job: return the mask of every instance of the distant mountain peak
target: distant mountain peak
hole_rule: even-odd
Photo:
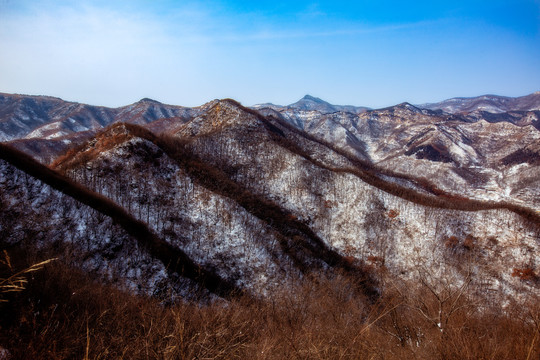
[[[265,103],[253,105],[252,108],[257,110],[264,109],[272,109],[276,111],[292,110],[295,111],[317,111],[324,114],[328,114],[338,112],[345,112],[357,114],[367,111],[369,108],[361,106],[343,105],[334,105],[312,95],[306,94],[305,96],[296,102],[285,106],[277,105],[270,103]]]
[[[156,100],[155,100],[148,98],[143,98],[136,103],[147,103],[162,104],[162,103]]]
[[[405,107],[414,106],[408,102],[403,102],[397,105],[395,106]]]
[[[336,107],[325,101],[319,98],[309,95],[305,95],[302,99],[292,104],[288,105],[288,107],[300,110],[309,111],[313,110],[327,112],[333,112],[337,111]]]
[[[327,102],[317,97],[312,96],[312,95],[307,94],[299,101],[311,101],[319,103],[327,103]]]
[[[273,103],[269,102],[265,103],[262,103],[253,105],[254,108],[258,108],[271,107],[282,107],[281,105],[277,105]]]
[[[402,102],[402,103],[388,107],[381,109],[378,110],[383,111],[389,111],[404,110],[408,112],[417,113],[423,113],[422,109],[408,102]]]

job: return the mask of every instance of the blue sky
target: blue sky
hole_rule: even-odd
[[[122,106],[149,97],[166,103],[195,106],[216,98],[232,97],[246,105],[264,102],[288,104],[309,93],[333,103],[382,107],[406,101],[413,103],[433,102],[456,96],[474,96],[488,93],[512,96],[519,96],[540,90],[540,0],[488,1],[298,1],[141,1],[0,0],[0,92],[51,95],[74,101],[109,106]]]

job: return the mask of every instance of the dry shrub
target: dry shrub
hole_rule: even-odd
[[[385,295],[387,304],[397,304],[388,315],[381,318],[377,325],[378,329],[389,336],[383,337],[387,343],[386,351],[381,358],[451,359],[536,359],[540,354],[540,347],[538,343],[540,332],[540,303],[536,300],[524,305],[515,305],[502,309],[496,305],[490,306],[469,296],[459,296],[459,290],[437,289],[423,285],[409,283],[403,284],[403,289],[409,289],[406,293],[390,288]],[[442,318],[442,324],[437,322]],[[439,318],[442,310],[443,316]]]
[[[533,268],[527,267],[528,268],[517,269],[519,268],[514,268],[512,274],[513,277],[517,277],[522,280],[526,281],[530,280],[533,281],[538,280],[538,275],[535,273]]]
[[[459,244],[459,239],[455,236],[450,236],[445,242],[445,247],[448,248],[455,249]]]
[[[116,358],[145,359],[164,358],[230,358],[241,349],[246,337],[251,334],[249,318],[244,321],[245,313],[238,311],[244,307],[233,302],[227,307],[216,305],[204,307],[188,304],[181,304],[168,308],[163,306],[155,299],[135,296],[109,286],[96,283],[86,275],[64,265],[55,264],[47,266],[28,283],[26,291],[11,297],[9,302],[2,306],[0,345],[9,350],[13,359]]]
[[[377,256],[368,256],[367,259],[368,262],[372,264],[374,264],[378,266],[382,266],[385,264],[385,260],[383,257]]]
[[[476,246],[477,241],[476,237],[473,236],[469,234],[469,235],[466,236],[464,241],[463,243],[463,247],[467,250],[473,250]]]
[[[399,211],[394,209],[392,209],[388,211],[387,216],[392,219],[397,218],[395,217],[399,216]]]
[[[112,358],[147,359],[345,359],[371,358],[376,359],[478,359],[483,358],[506,359],[513,358],[536,359],[540,353],[539,334],[540,315],[538,302],[505,310],[482,307],[465,297],[459,299],[460,310],[451,314],[443,331],[423,316],[415,306],[421,298],[428,309],[436,309],[436,301],[429,289],[403,283],[406,292],[389,289],[375,302],[358,294],[356,281],[345,273],[316,278],[306,277],[302,284],[292,284],[264,301],[245,298],[202,305],[183,303],[167,307],[152,298],[138,297],[109,286],[97,283],[84,274],[57,262],[35,273],[24,292],[12,294],[9,302],[2,305],[0,323],[0,345],[10,351],[13,359],[59,359],[72,358],[107,359]]]

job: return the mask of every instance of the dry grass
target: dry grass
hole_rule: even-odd
[[[86,275],[55,261],[32,275],[24,291],[9,294],[9,302],[2,304],[0,323],[0,346],[9,350],[13,359],[233,359],[535,359],[540,355],[540,309],[537,303],[510,309],[504,312],[500,309],[480,307],[471,303],[454,312],[442,331],[415,310],[420,296],[428,310],[437,304],[427,288],[406,294],[389,289],[376,304],[357,294],[353,281],[345,275],[317,281],[303,286],[296,292],[283,291],[267,301],[256,301],[251,298],[239,298],[226,303],[215,303],[211,305],[179,304],[165,308],[155,299],[138,297],[93,281]]]
[[[16,292],[20,292],[24,290],[28,282],[27,278],[30,273],[40,270],[47,264],[57,259],[48,259],[35,264],[30,265],[22,270],[16,270],[11,263],[11,259],[7,251],[3,250],[3,258],[0,259],[0,266],[5,267],[7,271],[6,275],[0,278],[0,303],[8,301],[4,298],[5,294]]]

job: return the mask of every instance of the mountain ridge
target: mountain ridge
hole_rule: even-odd
[[[43,137],[56,138],[68,135],[79,131],[96,130],[115,121],[122,121],[143,124],[166,118],[178,117],[187,118],[191,117],[207,104],[194,108],[188,108],[181,106],[164,104],[152,99],[144,98],[132,104],[115,108],[89,105],[75,102],[65,101],[59,98],[40,95],[34,96],[0,93],[0,141],[7,141],[26,137],[31,138]],[[511,111],[531,111],[540,110],[540,92],[514,98],[488,95],[469,98],[454,98],[435,103],[410,106],[432,110],[440,110],[455,114],[470,114],[476,120],[482,116],[474,112],[483,111],[499,114]],[[266,107],[274,110],[283,112],[287,110],[304,111],[317,111],[323,114],[328,114],[341,111],[359,114],[372,109],[361,106],[339,105],[333,105],[321,99],[310,95],[306,95],[295,103],[285,106],[266,104],[255,105],[251,108],[262,110]]]
[[[442,110],[446,112],[454,114],[459,113],[470,113],[474,111],[485,111],[493,113],[502,113],[510,111],[527,111],[540,110],[540,91],[526,95],[517,97],[513,97],[494,95],[484,95],[473,97],[457,97],[449,99],[436,103],[429,103],[418,105],[418,107],[433,110]]]
[[[391,107],[367,110],[358,113],[309,110],[300,110],[288,107],[251,109],[264,115],[281,118],[300,130],[334,145],[360,160],[400,172],[404,175],[410,174],[410,169],[421,168],[430,171],[446,172],[445,186],[436,186],[444,192],[457,194],[460,186],[467,186],[469,195],[479,199],[487,198],[503,200],[510,186],[502,184],[507,177],[513,185],[520,181],[509,165],[522,166],[530,184],[537,171],[535,166],[524,168],[521,164],[534,164],[528,159],[536,155],[537,134],[526,126],[540,129],[540,111],[513,111],[505,113],[491,113],[475,110],[467,114],[450,114],[434,110],[422,109],[407,102]],[[58,120],[47,123],[39,109],[28,108],[24,116],[38,127],[29,133],[16,136],[17,130],[9,136],[12,144],[19,149],[25,151],[44,163],[50,163],[63,152],[82,143],[109,124],[121,121],[143,125],[156,133],[179,132],[194,134],[201,131],[219,131],[208,120],[210,115],[217,124],[223,121],[207,112],[221,101],[214,100],[195,108],[187,108],[179,106],[168,107],[155,101],[142,99],[137,103],[115,109],[93,108],[84,104],[62,103],[55,99],[47,108]],[[483,134],[490,132],[505,133],[512,137],[524,139],[531,144],[526,152],[520,152],[518,143],[504,142],[504,137],[497,137],[496,144]],[[19,123],[13,120],[14,111],[13,106],[4,102],[4,108],[0,110],[0,129]],[[469,188],[473,179],[483,181],[491,187],[470,193]],[[512,156],[513,161],[501,160],[506,169],[492,159],[495,148],[498,159],[508,159]],[[534,200],[530,186],[525,192],[515,194],[525,194],[526,201]],[[306,95],[304,101],[327,103],[317,98]],[[220,119],[229,119],[234,122],[233,117],[220,115]],[[25,100],[24,96],[16,95],[17,101]],[[501,191],[493,191],[489,188],[501,188]],[[522,157],[524,162],[518,162]]]
[[[168,270],[179,275],[195,280],[214,293],[229,299],[233,293],[241,293],[238,289],[228,281],[205,269],[191,260],[181,249],[173,247],[161,239],[141,221],[134,218],[121,207],[105,197],[71,181],[62,175],[46,166],[40,164],[26,154],[0,143],[0,158],[22,171],[47,185],[111,218],[113,222],[119,225],[130,235],[139,241],[141,247],[148,249],[152,256],[160,260]]]
[[[457,207],[434,209],[438,198],[442,201],[451,201],[440,194],[426,200],[423,205],[405,200],[401,195],[379,189],[365,182],[366,178],[326,165],[316,158],[323,156],[335,156],[322,146],[318,151],[316,143],[302,137],[302,133],[287,123],[266,118],[250,109],[242,114],[244,108],[228,99],[207,110],[217,118],[232,117],[226,124],[233,124],[225,127],[217,123],[218,131],[211,129],[193,133],[174,134],[170,146],[163,142],[154,149],[152,144],[161,143],[155,136],[136,125],[116,124],[96,142],[89,142],[86,148],[95,150],[95,156],[76,161],[77,166],[66,169],[76,179],[94,179],[98,191],[101,186],[104,194],[114,194],[114,190],[106,190],[112,184],[122,184],[123,173],[132,174],[128,186],[136,185],[135,179],[144,175],[148,184],[157,184],[155,176],[164,176],[163,166],[181,165],[171,174],[181,172],[199,186],[199,191],[212,198],[219,196],[229,204],[224,210],[238,205],[259,224],[264,224],[274,231],[276,246],[273,251],[281,254],[293,264],[286,273],[294,274],[295,269],[301,273],[311,273],[315,270],[331,269],[339,264],[346,264],[345,257],[347,247],[332,239],[347,234],[333,227],[336,234],[326,231],[322,214],[332,214],[334,208],[347,211],[342,199],[353,195],[346,190],[350,183],[363,187],[365,193],[375,193],[391,205],[379,205],[380,218],[367,220],[366,230],[383,220],[377,235],[381,236],[386,226],[395,227],[385,223],[399,212],[401,218],[399,227],[413,221],[408,214],[410,207],[430,208],[429,212],[443,212],[451,219],[470,203],[478,207],[467,209],[467,217],[481,216],[483,212],[507,214],[507,210],[526,217],[520,220],[533,226],[530,221],[538,223],[538,216],[534,212],[522,213],[515,207],[504,208],[497,204],[484,207],[479,203],[457,198],[453,200]],[[281,180],[272,178],[276,168],[288,163],[286,172],[307,169],[315,186],[306,188],[293,185],[288,189],[282,187]],[[165,176],[161,187],[151,191],[152,185],[142,192],[143,197],[139,200],[133,197],[139,191],[135,188],[133,196],[126,194],[117,198],[129,208],[135,209],[147,207],[144,195],[148,192],[150,200],[162,193],[169,194],[175,187],[168,184]],[[236,279],[241,284],[249,284],[253,281],[249,274],[249,262],[243,263],[238,260],[235,267],[228,266],[219,271],[220,276]],[[167,219],[171,210],[163,207],[163,200],[156,199],[150,212],[143,210],[141,219],[155,219],[154,213],[164,212],[161,219]],[[332,192],[319,180],[331,176],[347,181],[336,190],[340,195],[331,196]],[[139,134],[134,138],[119,138],[117,143],[111,131],[122,130],[124,126]],[[386,265],[392,268],[402,268],[410,270],[410,265],[403,265],[401,258],[387,255]],[[344,213],[335,220],[344,227],[343,222],[353,222],[361,226]],[[188,212],[180,223],[193,223],[198,217]],[[259,165],[255,164],[245,155],[256,152]],[[361,267],[365,257],[354,256],[354,264]],[[167,228],[167,224],[159,225],[162,220],[150,226],[157,230]],[[212,235],[210,226],[208,241],[219,241],[220,236]],[[259,127],[269,122],[266,128],[257,130],[252,121],[260,121]],[[195,240],[187,238],[183,247],[190,248]],[[324,250],[328,245],[340,256],[332,255]],[[472,230],[473,225],[463,217],[460,221]],[[193,248],[188,254],[207,257]],[[379,200],[370,200],[359,201],[360,207],[364,202],[377,204]],[[219,252],[209,258],[224,256],[229,259],[229,255]],[[150,146],[138,140],[139,136],[150,141]],[[137,166],[141,175],[133,175],[133,166]],[[103,142],[114,141],[105,148],[98,144]],[[276,273],[271,271],[273,281],[277,281]],[[270,154],[275,154],[274,159],[269,162],[263,159],[271,159]],[[177,237],[174,229],[168,236]],[[369,256],[380,256],[377,250]],[[307,195],[294,195],[296,190]],[[245,116],[255,118],[245,122]],[[309,201],[301,199],[310,194]],[[311,202],[322,205],[310,207]],[[223,145],[232,140],[228,148]],[[163,154],[158,150],[168,148]],[[221,220],[223,214],[215,214]],[[178,225],[181,230],[187,225]],[[259,245],[250,244],[247,248]],[[191,200],[196,207],[197,201]],[[448,229],[450,233],[456,230]]]

